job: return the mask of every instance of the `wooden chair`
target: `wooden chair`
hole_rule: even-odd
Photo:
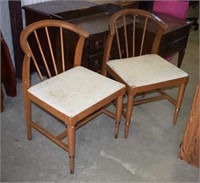
[[[125,113],[126,121],[124,137],[127,138],[132,115],[133,105],[154,101],[166,98],[173,104],[176,106],[173,122],[174,124],[176,123],[182,100],[186,84],[188,80],[188,74],[178,68],[156,54],[158,52],[160,40],[163,32],[167,29],[167,25],[154,15],[143,10],[133,9],[128,9],[124,10],[121,10],[117,12],[111,17],[109,25],[110,31],[106,42],[102,72],[102,74],[106,76],[107,72],[116,80],[126,85],[128,98],[128,102],[123,106],[127,108]],[[177,101],[162,90],[163,89],[169,87],[173,87],[176,86],[180,87],[179,88]],[[145,95],[141,100],[134,100],[135,96],[142,93],[151,91],[158,91],[160,95],[150,98],[146,98],[149,95]]]
[[[24,53],[23,68],[23,75],[22,79],[23,83],[23,90],[25,113],[27,133],[27,137],[30,141],[32,138],[32,128],[37,130],[69,153],[70,172],[74,173],[75,140],[75,130],[79,128],[98,115],[103,112],[107,114],[116,120],[116,125],[115,129],[117,129],[120,121],[122,106],[122,99],[125,92],[125,85],[110,79],[81,66],[82,53],[86,36],[87,38],[89,34],[78,27],[67,22],[55,20],[42,20],[34,23],[25,28],[20,35],[20,44]],[[54,135],[37,123],[32,119],[31,108],[32,103],[36,104],[39,107],[63,122],[67,129],[59,135]],[[30,70],[31,62],[33,62],[39,75],[41,81],[33,85],[31,81],[31,74]],[[105,109],[104,106],[117,99],[118,106],[116,112],[116,114]],[[67,70],[66,69],[67,64],[65,58],[71,58],[74,63],[73,67]],[[73,50],[72,45],[69,41],[69,37],[77,38],[77,44]],[[38,46],[41,56],[33,54]],[[66,51],[70,51],[75,50],[74,56],[69,53],[66,56]],[[64,143],[62,139],[68,136],[68,143]],[[48,44],[49,50],[43,50],[43,46],[47,46]],[[57,65],[61,65],[63,70],[59,71]],[[49,64],[53,65],[54,70],[50,70]],[[42,65],[37,64],[43,62],[44,66],[43,70],[41,69]],[[36,39],[36,44],[32,44],[34,39]],[[46,73],[47,77],[43,76],[42,72]],[[36,58],[41,58],[41,60],[37,60]],[[46,43],[44,40],[46,36]],[[45,67],[46,72],[43,71]],[[69,55],[71,57],[65,57]]]

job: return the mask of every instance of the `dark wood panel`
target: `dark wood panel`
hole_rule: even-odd
[[[8,1],[9,5],[10,17],[11,24],[11,28],[13,44],[14,56],[15,60],[15,64],[16,74],[17,78],[21,79],[22,77],[22,70],[23,54],[20,47],[19,40],[20,34],[23,28],[22,19],[21,2],[22,1]]]

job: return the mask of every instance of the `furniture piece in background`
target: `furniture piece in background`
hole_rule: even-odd
[[[7,45],[3,37],[2,32],[1,35],[1,105],[0,107],[1,113],[4,109],[4,105],[3,103],[4,95],[2,86],[4,86],[5,91],[8,96],[15,97],[17,93],[16,89],[16,85],[17,85],[15,73],[12,62],[9,50]]]
[[[15,67],[16,77],[20,79],[22,79],[22,66],[23,54],[20,48],[20,45],[19,40],[20,34],[23,28],[22,16],[21,5],[21,0],[17,1],[8,1],[9,9],[10,19],[11,27],[12,37],[13,45],[14,57]]]
[[[198,20],[199,18],[199,1],[189,1],[189,5],[188,14],[186,19],[192,22],[191,26],[194,30],[198,30],[199,26]]]
[[[82,62],[84,66],[94,71],[101,72],[102,66],[103,52],[107,35],[108,35],[108,22],[112,14],[117,11],[121,9],[125,9],[128,7],[138,7],[138,4],[133,1],[131,6],[130,2],[128,6],[119,5],[115,2],[114,4],[110,3],[95,4],[94,1],[92,4],[88,2],[87,3],[83,1],[79,3],[70,1],[70,5],[67,1],[59,1],[57,2],[46,2],[25,6],[22,8],[25,10],[26,22],[27,25],[36,21],[44,19],[57,19],[65,21],[69,21],[79,26],[83,29],[89,32],[89,37],[86,39],[84,51],[83,60]],[[163,14],[156,14],[168,25],[168,29],[163,35],[161,41],[160,48],[158,53],[163,57],[170,55],[175,52],[179,52],[179,58],[178,65],[180,66],[182,62],[187,44],[190,26],[185,20],[181,20],[173,17],[169,17]],[[82,4],[85,8],[84,9],[80,8]]]
[[[117,12],[111,17],[109,25],[110,31],[106,43],[104,55],[103,75],[107,75],[107,73],[117,80],[125,84],[127,89],[128,101],[124,106],[126,109],[126,120],[124,137],[127,138],[132,115],[133,105],[160,100],[161,99],[168,99],[175,107],[175,111],[173,121],[174,124],[176,124],[177,119],[186,85],[188,80],[188,74],[167,61],[158,55],[159,46],[163,32],[167,29],[167,25],[157,17],[149,12],[137,9],[126,9]],[[175,86],[179,87],[178,96],[176,100],[162,90],[169,87],[175,87]],[[161,94],[154,97],[148,98],[144,98],[140,100],[135,100],[136,95],[153,91],[157,91]],[[113,44],[117,44],[118,50],[118,59],[110,59],[110,56]],[[151,45],[149,43],[149,39],[145,39],[149,33],[153,41]],[[151,48],[148,54],[144,48],[147,44]],[[121,43],[125,44],[124,54],[121,49]],[[132,30],[132,32],[128,32],[127,29]],[[131,24],[132,29],[129,28]]]
[[[189,21],[191,21],[191,26],[194,30],[198,30],[199,24],[198,25],[199,13],[199,1],[180,0],[166,1],[165,1],[156,0],[152,1],[152,7],[148,9],[151,11],[157,12],[164,13],[168,15],[176,17],[182,19],[186,19]],[[143,4],[147,6],[150,2],[146,1],[147,2],[142,2]]]
[[[191,22],[186,22],[188,21],[184,20],[170,16],[164,14],[158,13],[153,12],[153,13],[166,23],[169,26],[168,29],[163,35],[160,46],[159,55],[163,57],[164,58],[169,58],[176,53],[178,53],[178,58],[177,65],[180,69],[184,57],[187,44],[190,30]]]
[[[200,121],[200,117],[199,113],[200,109],[200,95],[199,97],[200,91],[200,80],[199,82],[196,89],[195,96],[194,95],[192,106],[189,117],[186,127],[183,137],[182,142],[180,148],[179,156],[181,160],[183,160],[191,164],[196,166],[199,167],[199,158],[200,154],[199,150],[200,138],[200,126],[199,128]]]
[[[181,19],[186,19],[188,11],[189,3],[189,1],[187,0],[183,0],[185,1],[180,0],[166,1],[154,0],[153,3],[152,11],[155,12],[161,13],[171,16]]]
[[[151,12],[152,11],[153,3],[155,1],[139,1],[139,9],[145,10],[146,11],[150,11]]]
[[[179,19],[186,20],[187,14],[188,13],[189,1],[183,1],[179,0],[167,1],[154,0],[152,10],[154,14],[155,12],[165,14],[169,16],[175,17]],[[176,49],[174,49],[172,53],[171,53],[165,57],[166,60],[171,61],[173,57],[177,52],[176,53]],[[180,67],[182,62],[183,61],[181,61],[184,54],[184,52],[179,52],[178,59],[178,64],[177,62],[178,67]]]
[[[54,20],[42,20],[34,23],[25,28],[21,34],[20,39],[21,47],[24,53],[23,70],[22,80],[26,123],[28,141],[32,139],[32,128],[34,128],[68,152],[69,156],[70,172],[74,173],[75,141],[75,130],[79,128],[98,115],[103,112],[111,117],[115,119],[115,137],[117,137],[121,115],[123,96],[125,92],[125,85],[105,77],[84,67],[80,66],[85,39],[89,34],[73,24],[64,21]],[[34,103],[41,108],[54,116],[63,122],[67,129],[59,135],[54,135],[42,127],[42,123],[38,124],[32,119],[31,108],[31,103]],[[41,82],[33,85],[30,80],[31,75],[30,68],[31,62],[33,62],[39,75]],[[47,78],[43,77],[41,69],[38,66],[38,57],[34,57],[35,50],[38,48],[41,55],[40,64],[42,60],[48,76]],[[64,52],[65,48],[71,47],[71,43],[64,39],[65,36],[72,37],[77,37],[74,53],[70,52]],[[66,70],[65,59],[65,53],[70,57],[72,53],[74,59],[73,68]],[[116,113],[106,110],[105,106],[115,100],[117,101],[117,108]],[[60,62],[61,68],[60,74],[56,65]],[[66,136],[68,139],[67,144],[62,141]],[[50,62],[53,69],[52,73],[49,67]],[[37,44],[32,45],[31,43],[35,39]],[[62,53],[57,57],[58,50]],[[56,42],[53,41],[56,34]],[[60,50],[56,48],[60,46]],[[46,57],[46,55],[50,55],[50,57]]]

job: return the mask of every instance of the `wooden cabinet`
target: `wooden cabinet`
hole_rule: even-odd
[[[191,22],[188,22],[184,20],[173,17],[167,16],[163,14],[157,13],[154,14],[156,15],[161,19],[169,26],[168,30],[164,33],[161,40],[159,54],[164,57],[169,56],[175,53],[179,52],[178,63],[178,67],[180,67],[184,57],[185,51],[187,45],[190,28]]]
[[[1,33],[0,37],[1,37],[1,73],[1,98],[0,111],[1,113],[4,109],[3,101],[4,97],[3,89],[2,87],[4,86],[5,91],[8,96],[15,97],[17,94],[17,87],[16,89],[17,83],[14,69],[13,67],[11,58],[9,50],[7,44],[4,39],[2,33],[0,32]]]
[[[93,2],[79,1],[81,2],[73,1],[53,1],[24,6],[23,9],[25,10],[26,22],[27,25],[36,21],[44,19],[56,19],[70,22],[79,26],[83,29],[89,32],[90,36],[86,41],[83,56],[82,64],[86,67],[94,71],[99,72],[101,71],[104,47],[107,35],[109,30],[108,23],[110,18],[113,13],[121,9],[126,8],[138,8],[138,1],[116,1],[113,3],[105,3],[97,4]],[[187,43],[190,25],[185,22],[185,21],[170,17],[161,14],[157,14],[160,18],[168,24],[169,28],[162,38],[160,48],[159,54],[164,57],[175,52],[180,52],[179,61],[179,65],[181,64],[184,54]],[[115,58],[115,47],[110,58]],[[151,37],[149,35],[148,39],[151,41]]]

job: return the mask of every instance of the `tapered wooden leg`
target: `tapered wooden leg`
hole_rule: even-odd
[[[105,63],[103,63],[102,68],[102,75],[107,76],[107,72]]]
[[[74,126],[69,126],[67,127],[68,131],[68,139],[69,155],[69,159],[70,169],[70,173],[73,174],[74,172],[74,166],[75,150],[75,130]]]
[[[30,124],[31,120],[31,104],[30,100],[25,97],[24,100],[25,115],[26,124],[27,138],[29,140],[33,139],[32,138],[32,128]]]
[[[124,138],[127,138],[128,137],[128,133],[131,120],[132,113],[133,107],[133,97],[134,99],[133,95],[128,95],[128,100],[126,112],[126,122],[125,127]]]
[[[119,96],[117,100],[117,105],[116,118],[115,133],[115,138],[119,137],[118,136],[120,124],[121,117],[122,111],[123,100],[123,96]]]
[[[185,53],[185,50],[181,50],[178,55],[178,61],[177,65],[180,69]]]
[[[186,84],[184,83],[185,84],[181,84],[180,88],[179,88],[177,100],[175,111],[174,117],[173,120],[173,124],[175,125],[177,120],[181,105],[183,97],[185,90]]]

